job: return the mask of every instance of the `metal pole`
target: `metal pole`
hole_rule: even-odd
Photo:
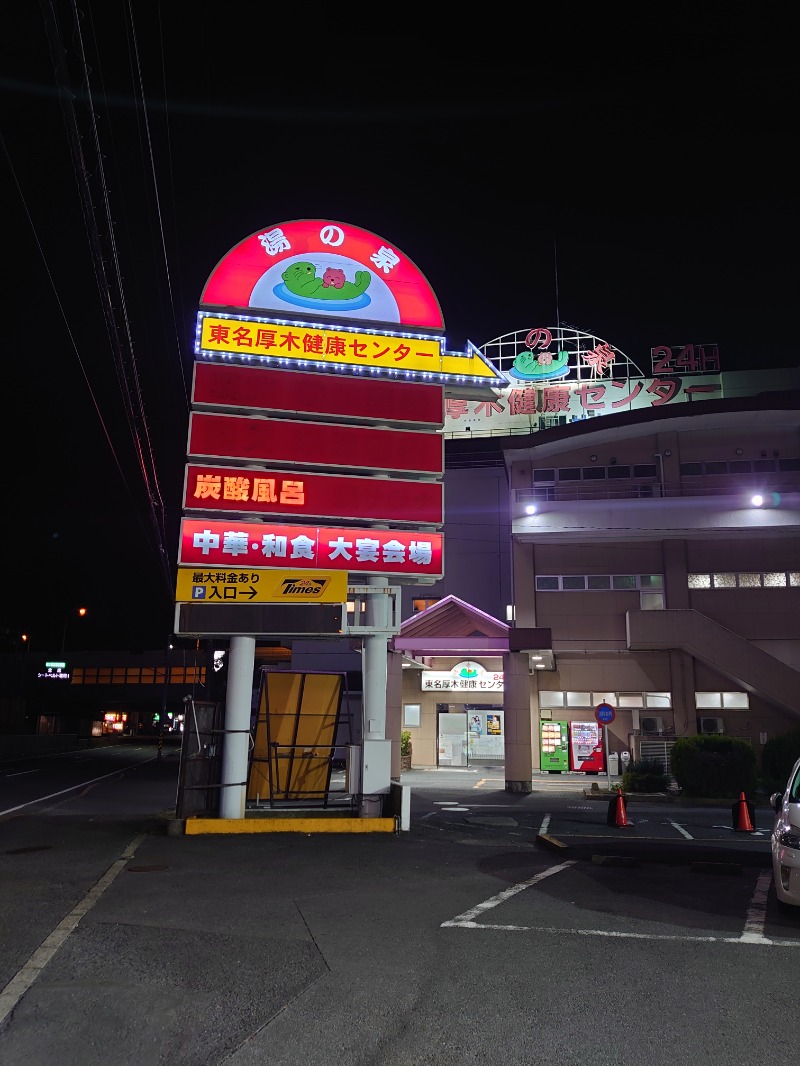
[[[609,757],[608,734],[608,728],[606,724],[600,727],[603,729],[604,739],[604,744],[607,778],[607,786],[609,793],[611,790],[611,781]]]

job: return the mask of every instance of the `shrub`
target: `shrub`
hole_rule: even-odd
[[[672,775],[685,794],[693,797],[736,798],[743,791],[751,796],[754,792],[757,780],[757,762],[755,752],[748,742],[741,739],[720,735],[704,735],[679,738],[674,745],[669,759]]]
[[[796,761],[800,756],[800,729],[794,729],[786,733],[778,735],[769,739],[764,746],[762,753],[762,771],[765,787],[768,792],[784,788],[790,772]]]
[[[410,756],[412,753],[411,736],[410,731],[404,729],[401,733],[401,756]]]
[[[664,772],[662,765],[658,760],[643,759],[637,762],[632,761],[623,775],[622,780],[622,788],[624,792],[641,793],[664,792],[669,786],[669,775]]]

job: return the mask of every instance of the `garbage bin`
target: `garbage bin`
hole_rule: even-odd
[[[615,752],[609,753],[608,762],[609,775],[618,776],[620,771],[619,766],[619,754]]]
[[[621,770],[624,774],[628,769],[629,765],[631,761],[631,755],[629,751],[624,751],[620,753],[620,758]]]

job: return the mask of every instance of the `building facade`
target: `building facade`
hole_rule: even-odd
[[[495,486],[500,458],[507,483],[506,505],[494,516],[483,509],[487,528],[470,531],[468,521],[445,526],[446,581],[426,590],[428,631],[433,633],[437,592],[472,604],[470,589],[483,589],[481,608],[509,631],[549,633],[549,647],[479,654],[455,628],[447,655],[431,655],[437,646],[421,644],[403,672],[402,701],[396,720],[411,732],[415,765],[450,765],[453,743],[436,724],[458,701],[465,704],[464,750],[484,759],[469,732],[471,715],[483,716],[474,725],[486,730],[486,715],[505,704],[503,731],[529,746],[531,771],[540,771],[551,722],[572,723],[593,720],[596,706],[607,701],[617,712],[608,729],[609,752],[665,761],[676,738],[710,731],[746,739],[758,754],[768,738],[797,727],[800,717],[800,393],[791,389],[760,393],[742,388],[728,398],[583,420],[531,434],[448,442],[448,467],[471,486],[477,514],[484,486]],[[467,659],[479,673],[520,675],[514,659],[527,660],[528,707],[518,691],[511,699],[524,722],[510,721],[508,675],[502,693],[424,689],[425,669],[443,674]],[[507,562],[512,596],[503,603],[503,580],[497,577],[495,602],[487,592],[487,573],[501,575]],[[498,558],[462,549],[471,541],[478,547],[496,541]]]

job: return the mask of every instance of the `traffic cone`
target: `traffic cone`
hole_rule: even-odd
[[[621,788],[618,788],[617,793],[615,817],[615,827],[632,827],[633,823],[629,821],[627,817],[625,801],[622,792]]]
[[[735,831],[740,832],[755,832],[751,817],[750,810],[744,791],[742,791],[736,806],[738,807],[737,816],[737,821],[735,827]]]

